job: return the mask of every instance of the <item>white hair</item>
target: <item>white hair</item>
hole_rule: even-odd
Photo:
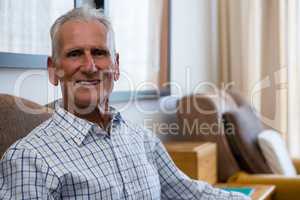
[[[103,24],[106,27],[107,31],[107,43],[110,53],[113,62],[115,62],[115,56],[116,52],[115,47],[115,41],[114,32],[111,23],[107,17],[103,14],[102,10],[86,7],[79,7],[81,8],[77,8],[73,9],[60,17],[55,21],[50,30],[50,34],[52,43],[52,57],[55,62],[59,59],[58,55],[60,46],[59,45],[59,31],[63,24],[69,21],[73,20],[88,21],[92,21],[96,20]]]

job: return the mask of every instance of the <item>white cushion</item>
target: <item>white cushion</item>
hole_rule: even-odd
[[[266,160],[272,171],[276,174],[280,174],[290,176],[295,176],[297,175],[296,170],[288,153],[286,145],[280,134],[274,130],[265,130],[259,134],[258,137],[258,142],[261,149]]]

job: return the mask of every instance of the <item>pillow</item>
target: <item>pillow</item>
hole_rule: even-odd
[[[285,142],[282,138],[279,133],[274,130],[265,130],[259,134],[258,139],[259,144],[264,156],[272,171],[276,174],[280,174],[290,176],[296,176],[297,174],[296,170],[288,153]]]
[[[259,147],[257,137],[260,132],[264,130],[261,122],[254,112],[251,107],[247,106],[243,106],[233,111],[224,113],[223,116],[225,132],[226,138],[235,157],[241,169],[249,173],[272,173],[272,172],[265,159]]]

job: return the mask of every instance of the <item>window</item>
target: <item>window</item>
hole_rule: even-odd
[[[120,53],[120,63],[121,77],[120,81],[116,83],[116,90],[120,91],[137,90],[156,90],[159,86],[161,63],[161,59],[166,59],[161,56],[162,25],[163,9],[163,0],[150,0],[109,0],[105,6],[106,11],[112,22],[115,31],[117,51]]]
[[[24,54],[28,54],[49,55],[51,51],[51,45],[49,33],[50,27],[57,17],[74,7],[74,0],[42,0],[44,1],[36,0],[28,0],[24,1],[16,0],[1,0],[0,3],[0,52],[4,52]]]

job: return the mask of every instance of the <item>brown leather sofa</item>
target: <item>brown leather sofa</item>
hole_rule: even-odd
[[[274,195],[274,199],[284,199],[291,200],[300,198],[300,175],[295,177],[286,177],[282,175],[276,175],[272,173],[261,152],[257,140],[257,136],[264,128],[260,120],[254,113],[252,108],[238,93],[231,91],[221,91],[216,94],[197,94],[184,97],[179,101],[177,115],[181,133],[184,140],[208,141],[217,143],[218,153],[218,182],[232,182],[252,184],[263,184],[276,185],[276,190]],[[294,165],[299,175],[300,173],[300,160],[294,160]]]
[[[6,149],[12,144],[20,138],[25,136],[34,128],[50,117],[52,110],[25,99],[5,94],[0,94],[0,158],[1,158]]]
[[[240,170],[240,168],[231,150],[228,142],[227,142],[224,128],[222,120],[222,115],[225,111],[236,109],[237,106],[232,98],[224,93],[220,93],[219,95],[211,94],[197,94],[189,96],[184,97],[178,102],[177,116],[180,132],[179,130],[180,136],[176,139],[188,141],[196,141],[213,142],[217,143],[218,163],[218,181],[224,182],[230,177]]]

